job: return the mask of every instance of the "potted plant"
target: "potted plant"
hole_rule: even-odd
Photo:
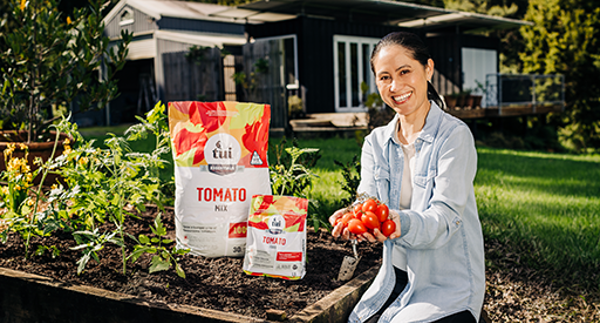
[[[454,92],[450,94],[444,95],[444,99],[446,106],[448,110],[452,110],[456,108],[458,105],[459,94],[455,92]]]
[[[465,109],[469,109],[473,108],[474,101],[474,97],[472,94],[473,91],[470,89],[466,89],[460,92],[463,97],[463,103],[462,108]]]
[[[102,0],[91,0],[89,8],[75,9],[72,17],[63,15],[57,8],[57,0],[10,1],[9,8],[11,14],[5,16],[1,24],[0,37],[3,41],[0,45],[0,136],[0,150],[6,150],[6,142],[25,142],[29,147],[29,156],[32,161],[39,150],[52,150],[55,136],[50,134],[49,127],[56,118],[52,118],[52,110],[66,109],[73,103],[78,104],[81,110],[93,107],[102,107],[117,95],[117,82],[114,78],[115,73],[123,68],[127,54],[127,47],[133,35],[126,32],[122,33],[123,41],[116,45],[116,51],[111,47],[108,37],[103,36],[104,25],[102,19]],[[0,160],[0,171],[6,167]],[[58,154],[62,145],[59,141]],[[6,26],[18,26],[10,29]],[[107,72],[100,74],[101,69]]]
[[[461,109],[465,109],[470,108],[470,103],[469,99],[471,91],[470,89],[465,89],[457,93],[457,107]]]
[[[488,95],[488,84],[487,80],[485,84],[482,83],[477,80],[475,80],[475,81],[477,85],[476,89],[474,91],[475,95],[472,95],[474,99],[473,102],[473,108],[480,108],[483,95]]]

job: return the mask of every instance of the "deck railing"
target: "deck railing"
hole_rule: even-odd
[[[484,98],[485,105],[489,108],[498,107],[498,115],[502,115],[502,108],[530,106],[532,110],[531,113],[536,113],[536,108],[542,106],[561,106],[562,111],[564,111],[565,105],[565,93],[564,76],[560,74],[545,75],[533,74],[487,74],[486,79]]]

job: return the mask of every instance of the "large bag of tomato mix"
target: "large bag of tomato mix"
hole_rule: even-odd
[[[306,227],[308,199],[289,196],[257,195],[252,198],[252,203],[248,220],[248,232],[246,250],[243,266],[244,273],[255,276],[266,276],[291,280],[297,280],[303,278],[306,272],[306,244],[307,236]]]
[[[267,156],[270,115],[270,106],[265,104],[229,102],[169,102],[169,123],[175,169],[175,222],[177,247],[189,249],[192,254],[210,257],[232,256],[243,257],[245,252],[247,223],[251,197],[257,194],[271,194],[271,189]]]

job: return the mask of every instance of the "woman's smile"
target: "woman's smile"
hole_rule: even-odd
[[[408,101],[408,100],[411,96],[413,92],[412,91],[401,95],[395,96],[392,97],[392,98],[396,104],[402,104]]]

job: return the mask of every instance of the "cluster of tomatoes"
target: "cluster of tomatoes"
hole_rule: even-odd
[[[389,237],[396,229],[396,225],[389,217],[389,208],[385,204],[378,202],[376,199],[370,198],[363,201],[365,202],[355,204],[353,208],[348,210],[342,217],[336,220],[335,225],[340,223],[352,233],[357,235],[361,235],[367,232],[373,234],[373,229],[378,229],[384,236]]]

